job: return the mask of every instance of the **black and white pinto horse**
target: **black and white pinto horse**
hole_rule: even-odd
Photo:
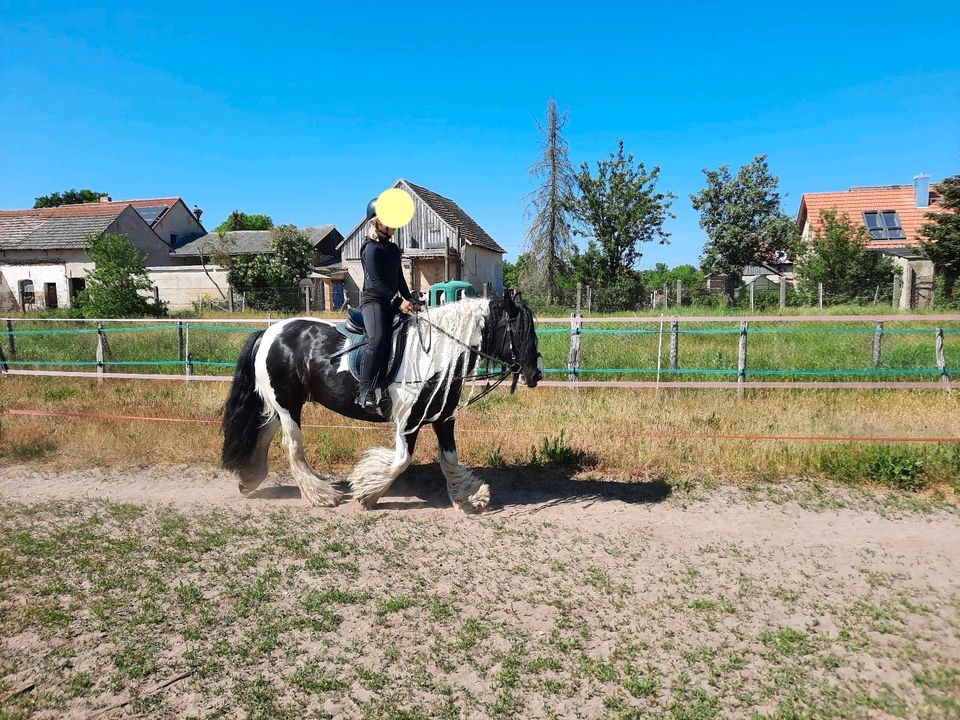
[[[428,311],[427,322],[414,318],[407,321],[422,325],[411,327],[396,377],[386,390],[393,401],[389,419],[364,411],[354,403],[359,384],[350,371],[347,353],[341,354],[349,342],[336,328],[334,322],[310,318],[287,319],[249,337],[239,357],[232,386],[224,411],[222,466],[238,474],[240,491],[245,495],[257,488],[266,477],[268,449],[278,428],[282,428],[283,444],[302,497],[315,506],[335,506],[343,496],[331,484],[332,477],[317,475],[305,458],[300,416],[305,402],[316,402],[340,414],[358,420],[395,423],[395,448],[376,447],[368,451],[348,476],[354,499],[370,509],[410,464],[418,434],[423,425],[432,425],[439,443],[441,467],[453,505],[464,512],[482,511],[490,501],[489,487],[458,462],[454,431],[457,412],[470,399],[474,386],[469,379],[481,363],[500,362],[503,372],[521,373],[528,387],[535,387],[542,375],[532,312],[518,294],[486,299],[466,299]]]

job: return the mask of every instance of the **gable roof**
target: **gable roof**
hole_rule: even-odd
[[[897,211],[906,239],[900,240],[870,240],[867,246],[876,248],[912,246],[919,243],[918,229],[929,220],[924,216],[931,212],[936,212],[941,198],[932,184],[929,191],[930,206],[926,208],[916,208],[913,184],[875,187],[855,187],[847,191],[816,193],[804,193],[796,221],[802,230],[808,218],[814,227],[819,226],[820,211],[836,209],[840,213],[846,213],[852,221],[863,223],[863,212],[891,210]]]
[[[272,235],[272,230],[244,230],[242,231],[228,231],[224,234],[230,243],[230,255],[273,253],[271,245]],[[219,233],[212,232],[190,241],[171,251],[171,256],[180,257],[199,256],[206,246],[215,246],[219,241]],[[327,236],[336,231],[335,224],[318,226],[300,229],[311,241],[316,248]]]
[[[13,250],[87,249],[88,245],[85,239],[88,234],[104,232],[130,206],[126,205],[107,208],[92,204],[16,211],[0,211],[0,249]]]
[[[507,252],[454,201],[438,194],[426,188],[402,179],[397,184],[404,183],[415,193],[436,213],[453,228],[459,227],[461,238],[469,244],[485,248],[500,253]]]

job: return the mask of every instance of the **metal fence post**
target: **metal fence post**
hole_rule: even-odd
[[[752,313],[755,308],[755,283],[751,283],[749,287],[749,306]]]
[[[679,322],[675,320],[671,322],[670,365],[670,369],[675,371],[678,367],[678,358]]]
[[[11,319],[7,319],[6,323],[8,335],[8,344],[10,359],[14,359],[16,354],[15,338],[13,334],[13,324]]]
[[[664,283],[663,290],[663,308],[665,309],[669,307],[669,287],[668,283]]]
[[[188,353],[186,362],[185,371],[185,382],[189,385],[193,370],[192,354]]]
[[[309,286],[304,288],[304,293],[305,313],[310,313],[310,290]]]
[[[582,316],[578,313],[571,314],[570,339],[570,347],[568,359],[568,380],[573,381],[577,379],[579,364],[581,330],[582,322]]]
[[[234,295],[232,287],[229,286],[227,296],[228,308],[228,312],[233,313],[234,311]]]
[[[177,322],[178,344],[178,360],[182,363],[185,359],[184,329],[182,320]]]
[[[586,291],[586,308],[588,313],[592,313],[592,286],[587,284]]]
[[[741,321],[740,327],[739,344],[737,381],[738,385],[738,396],[742,397],[744,392],[743,384],[746,379],[747,350],[748,321]]]
[[[944,333],[943,328],[937,328],[935,344],[935,348],[937,367],[940,373],[940,379],[946,386],[948,392],[950,391],[949,384],[950,381],[944,355]]]
[[[884,327],[884,322],[879,320],[876,324],[876,328],[873,343],[873,363],[874,367],[879,367],[881,363],[882,343]]]

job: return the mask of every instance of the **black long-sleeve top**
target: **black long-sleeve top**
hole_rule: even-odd
[[[360,251],[362,267],[364,272],[364,280],[361,298],[361,306],[374,302],[389,304],[395,307],[399,306],[398,293],[400,298],[410,300],[411,296],[408,286],[403,275],[401,261],[402,254],[400,248],[390,240],[380,240],[376,241],[367,239],[363,244]]]

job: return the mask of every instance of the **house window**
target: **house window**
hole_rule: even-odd
[[[866,211],[863,213],[864,221],[868,229],[873,240],[889,240],[906,239],[897,213],[894,209],[885,211]]]
[[[35,304],[34,286],[32,280],[24,280],[19,282],[20,288],[21,307],[30,304]]]

